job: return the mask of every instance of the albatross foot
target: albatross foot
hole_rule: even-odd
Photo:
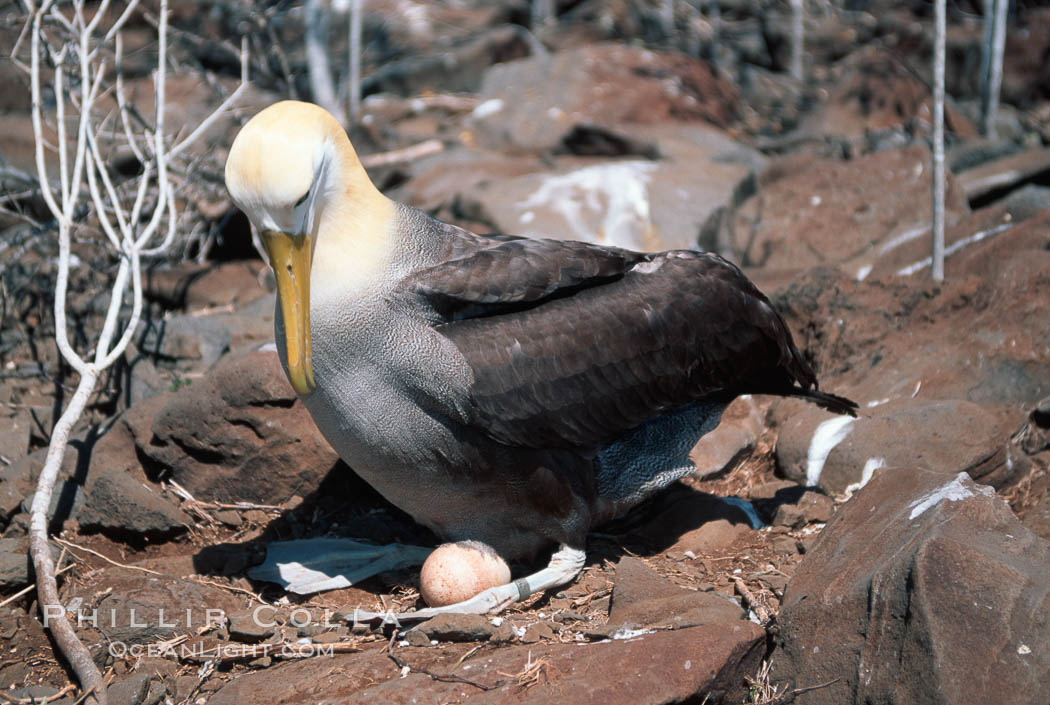
[[[487,589],[467,600],[445,606],[428,608],[409,612],[383,614],[356,610],[348,618],[356,624],[374,623],[399,625],[405,623],[419,622],[441,614],[455,613],[462,614],[497,614],[511,604],[526,599],[532,594],[567,584],[577,577],[585,564],[585,551],[563,545],[552,556],[548,566],[533,574],[506,584]]]

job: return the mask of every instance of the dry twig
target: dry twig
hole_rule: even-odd
[[[391,636],[385,651],[387,656],[404,674],[414,670],[425,675],[434,680],[444,682],[465,684],[479,689],[483,691],[495,690],[503,685],[501,683],[492,686],[488,686],[453,674],[438,674],[421,667],[414,667],[408,664],[395,655],[393,651],[394,642],[397,636],[397,630]]]
[[[767,609],[754,595],[740,578],[733,577],[732,580],[739,595],[747,608],[751,609],[762,624],[766,624],[769,620],[771,615]]]
[[[0,601],[0,608],[10,603],[36,589],[36,585],[34,583]],[[72,563],[54,572],[56,577],[64,573],[74,567],[75,563]]]
[[[445,146],[439,139],[430,139],[405,148],[368,155],[361,158],[362,165],[367,168],[371,168],[411,161],[442,152]]]
[[[109,558],[99,552],[89,548],[78,545],[64,539],[57,537],[52,537],[52,540],[69,548],[89,553],[101,559],[114,566],[126,569],[139,571],[158,576],[163,574],[149,569],[120,563]]]
[[[14,703],[20,705],[46,705],[61,699],[76,690],[76,685],[71,683],[65,686],[55,694],[39,699],[35,697],[15,697],[0,691],[0,697],[3,697],[4,701],[8,703]]]

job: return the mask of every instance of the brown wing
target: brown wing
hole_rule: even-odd
[[[729,400],[740,393],[769,393],[807,396],[826,405],[842,401],[815,391],[816,378],[794,345],[785,324],[766,299],[736,267],[716,255],[676,251],[650,255],[572,242],[541,240],[510,240],[417,273],[402,288],[437,313],[437,330],[453,342],[475,372],[470,391],[474,426],[502,443],[537,448],[596,449],[662,412],[701,399]]]

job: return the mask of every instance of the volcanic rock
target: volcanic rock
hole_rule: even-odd
[[[290,386],[274,352],[260,351],[224,358],[207,375],[163,398],[164,403],[148,426],[134,435],[139,452],[198,499],[279,504],[294,495],[304,496],[313,492],[339,459],[320,433]]]
[[[930,124],[932,120],[931,100],[929,86],[895,56],[881,48],[869,47],[852,53],[831,69],[838,77],[828,92],[828,98],[801,121],[800,132],[811,135],[824,137],[831,135],[857,139],[874,132],[903,127],[915,122]],[[964,136],[973,137],[978,133],[972,122],[953,106],[949,100],[945,107],[945,124],[947,129]]]
[[[716,496],[704,493],[683,485],[675,485],[656,497],[646,509],[644,515],[650,519],[631,531],[631,537],[655,548],[670,547],[674,550],[681,551],[695,549],[703,551],[705,546],[714,549],[726,546],[744,531],[750,530],[751,520],[747,512],[738,504]],[[705,529],[711,524],[719,525],[717,530]]]
[[[547,152],[555,150],[574,126],[582,123],[614,127],[626,123],[656,123],[672,121],[705,121],[717,127],[727,127],[738,110],[739,97],[734,87],[718,76],[709,64],[680,54],[655,52],[612,44],[598,44],[496,65],[486,72],[481,89],[481,103],[475,113],[474,128],[479,145],[508,151]]]
[[[193,525],[193,520],[177,506],[177,500],[169,495],[163,496],[160,487],[148,479],[137,456],[133,437],[127,424],[118,423],[92,447],[89,464],[82,489],[74,505],[73,515],[83,528],[100,529],[143,534],[168,534]]]
[[[912,230],[927,226],[930,194],[930,155],[924,148],[910,147],[872,154],[848,161],[791,156],[774,163],[759,177],[757,193],[746,200],[722,221],[718,242],[725,242],[734,259],[743,266],[762,267],[772,270],[791,270],[847,261],[882,243],[901,237]],[[962,191],[950,177],[947,182],[946,217],[949,223],[970,211]]]
[[[24,537],[17,538],[0,538],[0,586],[5,588],[20,587],[30,582],[32,566],[28,550],[28,539]],[[57,546],[51,545],[52,560],[57,560],[60,553]],[[1,632],[0,637],[4,637]]]
[[[882,470],[828,524],[787,587],[779,617],[780,627],[772,681],[786,680],[798,685],[835,682],[805,695],[811,705],[878,702],[1005,703],[1044,703],[1043,685],[1050,679],[1050,661],[1045,656],[1050,648],[1050,544],[1026,530],[991,488],[975,484],[969,477],[907,468]]]
[[[257,613],[252,610],[236,611],[229,615],[228,631],[231,638],[241,641],[250,642],[257,642],[262,641],[273,635],[277,625],[268,618],[268,612]]]
[[[678,586],[659,575],[640,560],[633,557],[624,557],[617,563],[609,617],[607,627],[611,636],[615,631],[654,626],[682,628],[706,624],[734,624],[747,617],[740,606],[723,596],[712,592],[693,591]]]
[[[980,405],[1032,405],[1050,393],[1050,309],[1037,303],[1050,296],[1050,281],[1045,274],[1050,268],[1050,213],[1043,212],[1022,222],[1005,221],[1000,210],[1000,223],[1010,227],[994,229],[956,249],[946,260],[946,281],[937,287],[928,281],[928,270],[919,269],[913,275],[858,282],[854,276],[826,266],[810,270],[774,295],[774,302],[796,332],[798,343],[813,359],[824,389],[850,396],[860,402],[863,413],[894,400],[927,400],[964,399]]]
[[[141,672],[132,674],[128,677],[111,683],[107,688],[107,702],[111,705],[145,705],[149,702],[147,696],[151,681],[151,674]]]
[[[385,62],[362,82],[363,94],[386,93],[407,96],[430,92],[474,92],[478,90],[489,66],[529,56],[533,50],[529,35],[522,27],[508,24],[476,33],[455,45],[434,53],[412,56],[395,61]]]
[[[1042,173],[1050,171],[1050,149],[1042,149],[1026,150],[984,163],[977,167],[958,173],[957,178],[968,199],[973,200],[987,195],[997,190],[1009,189]]]
[[[107,641],[117,641],[132,644],[145,643],[175,634],[192,633],[207,623],[239,610],[242,601],[228,592],[191,581],[164,575],[144,575],[136,572],[114,580],[111,591],[97,603],[97,607],[83,607],[80,626],[99,630],[99,637]],[[94,605],[92,593],[81,595],[89,605]]]
[[[419,631],[424,633],[431,639],[442,641],[487,641],[492,635],[495,629],[489,619],[483,615],[471,614],[441,614],[420,624],[411,631]]]
[[[655,160],[635,157],[615,160],[560,157],[553,159],[553,169],[513,176],[513,171],[526,165],[519,160],[506,167],[511,173],[504,178],[494,174],[482,180],[462,185],[456,200],[456,209],[470,220],[484,222],[497,231],[535,237],[580,240],[646,251],[696,247],[701,228],[714,211],[729,201],[738,183],[766,163],[759,154],[729,138],[725,133],[704,125],[663,124],[632,127],[633,136],[654,143],[661,157]]]
[[[834,513],[834,501],[828,496],[812,491],[804,491],[797,502],[780,504],[776,509],[773,519],[775,525],[799,529],[809,524],[827,522]]]
[[[243,303],[256,299],[266,294],[266,290],[260,283],[260,277],[266,266],[261,260],[243,260],[209,265],[186,263],[167,269],[153,269],[145,275],[144,294],[170,308],[184,308],[192,310]]]
[[[781,429],[776,448],[778,467],[788,478],[835,493],[858,489],[881,467],[911,464],[944,473],[968,472],[975,480],[1001,487],[1016,479],[1027,465],[1017,452],[1010,447],[1009,439],[1023,424],[1024,416],[1018,408],[1003,406],[983,406],[964,400],[928,400],[912,399],[890,402],[862,410],[860,418],[832,417],[826,412],[790,402],[778,405],[773,415]]]
[[[718,426],[703,436],[690,452],[690,459],[697,468],[697,475],[702,479],[731,471],[754,449],[756,441],[764,429],[764,423],[753,400],[749,396],[736,399],[727,407]]]
[[[274,295],[262,296],[231,311],[224,308],[199,314],[193,313],[172,315],[161,320],[142,322],[140,350],[165,360],[181,363],[190,369],[202,371],[214,363],[227,352],[242,352],[273,340],[273,323]]]
[[[372,648],[362,653],[299,661],[245,674],[229,682],[209,700],[210,705],[226,705],[249,702],[260,705],[321,700],[331,705],[346,705],[363,702],[385,705],[426,698],[425,702],[439,703],[453,700],[470,705],[570,702],[582,705],[654,705],[706,697],[710,703],[737,703],[744,697],[744,676],[755,672],[761,658],[764,641],[764,630],[749,621],[738,621],[732,626],[721,624],[652,633],[625,640],[608,640],[592,644],[546,643],[504,646],[473,659],[461,660],[462,651],[408,649],[394,652],[410,667],[424,661],[428,672],[453,675],[494,689],[482,691],[451,679],[436,680],[414,669],[402,678],[382,648]],[[522,688],[516,675],[540,662],[540,678],[528,688]]]

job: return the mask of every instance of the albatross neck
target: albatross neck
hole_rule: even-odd
[[[311,271],[311,300],[333,296],[345,299],[348,295],[371,288],[384,279],[396,246],[396,205],[373,185],[349,142],[344,140],[345,144],[335,143],[333,165],[314,230],[314,250]]]

